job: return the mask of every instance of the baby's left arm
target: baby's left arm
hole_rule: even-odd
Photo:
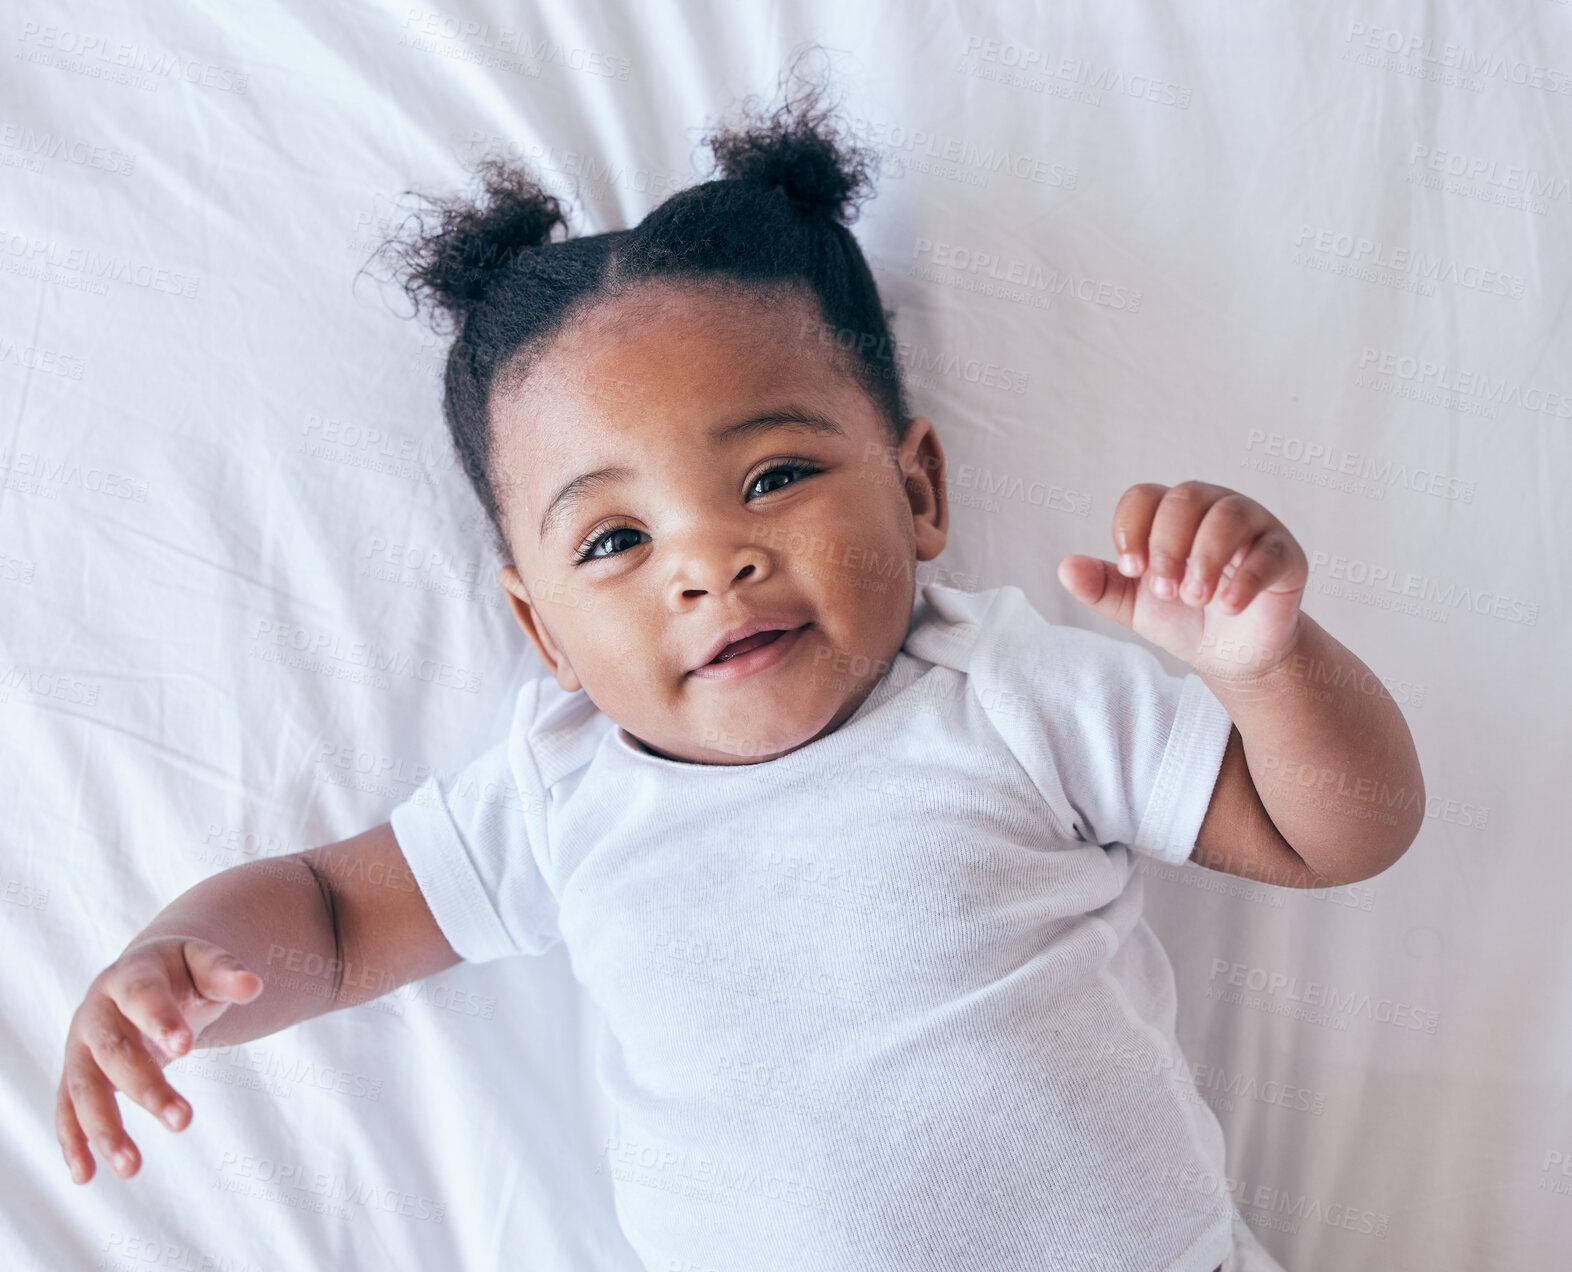
[[[1059,581],[1081,602],[1190,663],[1234,720],[1218,779],[1191,860],[1213,869],[1285,886],[1322,887],[1364,880],[1386,869],[1410,846],[1424,820],[1425,794],[1415,746],[1401,712],[1376,675],[1299,608],[1309,568],[1303,549],[1281,523],[1254,500],[1221,486],[1188,481],[1173,487],[1147,483],[1129,487],[1114,510],[1114,537],[1119,564],[1073,554],[1059,562]]]

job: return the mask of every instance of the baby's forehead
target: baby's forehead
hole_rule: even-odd
[[[538,352],[534,363],[548,381],[571,382],[575,376],[584,377],[587,365],[635,361],[642,354],[654,359],[649,369],[664,372],[672,368],[660,359],[675,346],[692,357],[716,356],[778,362],[782,356],[797,357],[813,354],[823,342],[818,339],[819,306],[815,296],[801,288],[773,287],[763,291],[710,278],[694,284],[647,284],[620,295],[602,298],[571,315],[558,333]]]
[[[492,396],[493,420],[514,434],[538,432],[561,437],[570,418],[581,425],[616,427],[621,421],[674,407],[700,415],[706,408],[794,400],[812,395],[824,402],[860,389],[849,375],[844,348],[825,338],[817,302],[796,289],[759,296],[710,284],[702,288],[643,288],[625,297],[604,300],[573,316],[554,336],[534,349],[525,350],[497,380]]]

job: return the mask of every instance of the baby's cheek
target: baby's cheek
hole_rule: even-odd
[[[613,652],[577,660],[574,665],[588,697],[603,714],[633,730],[633,722],[657,718],[663,709],[670,710],[669,693],[665,699],[651,691],[645,663],[635,654],[619,655]],[[679,670],[673,667],[670,678],[676,680]]]
[[[795,566],[814,577],[830,592],[834,602],[861,615],[879,607],[898,608],[912,580],[913,550],[901,537],[893,518],[868,515],[850,516],[823,524],[793,542]]]

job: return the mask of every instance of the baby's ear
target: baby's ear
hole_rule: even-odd
[[[514,566],[505,564],[499,571],[498,580],[508,599],[516,620],[530,640],[547,671],[552,674],[564,691],[573,692],[582,687],[564,653],[543,621]]]
[[[905,489],[914,518],[917,560],[929,560],[938,556],[947,542],[948,512],[944,455],[935,427],[927,417],[917,416],[909,421],[900,449],[901,465],[906,476]]]

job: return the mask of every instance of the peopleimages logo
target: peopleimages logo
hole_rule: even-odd
[[[968,37],[959,68],[984,78],[1038,90],[1055,80],[1088,92],[1090,104],[1100,104],[1103,93],[1143,100],[1180,109],[1189,108],[1193,93],[1192,87],[1148,74],[1128,71],[1069,54],[1054,55],[1053,51],[973,34]]]
[[[1358,364],[1361,373],[1395,380],[1410,385],[1482,400],[1497,406],[1518,406],[1529,412],[1572,420],[1572,394],[1504,377],[1495,377],[1468,367],[1449,366],[1446,362],[1365,346]]]
[[[1085,302],[1136,313],[1140,311],[1142,294],[1140,290],[1020,258],[1004,259],[997,254],[920,236],[915,242],[912,257],[955,272],[982,276],[1001,283],[1018,285],[1038,293],[1065,296]]]
[[[70,245],[51,239],[0,226],[0,267],[7,273],[28,277],[36,277],[74,287],[84,287],[96,294],[106,294],[106,282],[119,282],[189,298],[196,297],[202,277],[150,261],[98,250],[90,247]]]
[[[1252,453],[1258,446],[1265,455],[1308,467],[1316,466],[1339,475],[1370,483],[1380,489],[1396,487],[1470,504],[1475,500],[1476,484],[1473,480],[1436,472],[1425,467],[1416,467],[1371,453],[1355,451],[1311,439],[1253,428],[1248,431],[1245,450]]]
[[[346,1203],[408,1218],[415,1218],[439,1224],[445,1220],[447,1201],[382,1186],[365,1178],[354,1178],[332,1171],[313,1169],[307,1165],[224,1151],[210,1181],[213,1189],[315,1210],[344,1218],[348,1213]]]
[[[854,117],[848,121],[855,133],[892,153],[899,160],[927,172],[922,160],[974,169],[982,184],[986,184],[987,176],[1002,172],[1019,180],[1071,190],[1078,186],[1079,172],[1076,167],[1022,151],[1012,151],[1005,146],[986,144],[945,132],[909,127],[905,123]]]
[[[145,91],[156,91],[160,81],[148,77],[158,76],[201,87],[242,94],[248,90],[249,72],[110,36],[25,19],[15,38],[26,47],[15,52],[18,59],[119,82],[130,83]]]
[[[1519,164],[1504,163],[1494,158],[1415,142],[1412,146],[1409,161],[1411,167],[1425,169],[1439,176],[1457,178],[1494,188],[1503,194],[1518,194],[1541,201],[1572,202],[1572,184],[1566,177]]]
[[[1365,990],[1344,990],[1330,983],[1311,980],[1301,981],[1298,976],[1215,957],[1209,978],[1216,989],[1218,981],[1232,987],[1264,995],[1268,999],[1370,1020],[1417,1032],[1435,1034],[1440,1019],[1436,1012],[1385,997],[1374,997]],[[1208,997],[1220,996],[1209,992]]]
[[[1355,276],[1361,276],[1358,271],[1388,270],[1395,275],[1409,274],[1421,282],[1445,282],[1484,293],[1522,299],[1528,286],[1526,277],[1426,253],[1408,246],[1395,245],[1347,232],[1301,224],[1295,239],[1296,257],[1306,257],[1300,263],[1309,263],[1318,258],[1331,258],[1345,266]]]
[[[104,145],[64,134],[8,122],[0,126],[0,149],[14,150],[32,159],[45,160],[60,158],[77,165],[106,171],[115,175],[130,176],[135,166],[136,156]]]
[[[493,29],[489,23],[411,7],[406,10],[400,41],[413,45],[422,37],[428,42],[437,38],[494,54],[515,55],[528,61],[506,65],[504,69],[524,69],[529,75],[539,76],[538,65],[556,64],[563,68],[621,81],[629,80],[631,64],[627,57],[565,44],[549,38],[539,40],[519,30],[504,27]]]
[[[1394,594],[1440,607],[1443,614],[1451,610],[1466,609],[1479,615],[1530,626],[1537,625],[1538,605],[1489,590],[1459,585],[1411,571],[1401,571],[1388,565],[1317,551],[1311,553],[1310,570],[1312,575],[1320,574],[1324,581],[1337,580],[1353,585],[1353,589],[1317,589],[1362,600],[1362,594]]]
[[[322,670],[325,663],[363,670],[378,679],[390,674],[474,693],[480,692],[482,673],[429,657],[419,658],[403,651],[391,650],[369,641],[350,639],[338,633],[257,618],[252,631],[252,657],[309,670]]]
[[[1464,76],[1494,78],[1558,95],[1572,95],[1572,72],[1500,53],[1482,53],[1453,41],[1438,42],[1432,35],[1351,21],[1344,42],[1350,46],[1411,59],[1416,63],[1435,70],[1453,71]]]
[[[1297,1231],[1297,1220],[1308,1219],[1353,1232],[1379,1237],[1384,1236],[1389,1226],[1389,1215],[1338,1201],[1327,1203],[1323,1199],[1262,1183],[1251,1185],[1244,1180],[1171,1164],[1164,1168],[1162,1179],[1194,1192],[1209,1196],[1229,1195],[1243,1208],[1265,1211],[1284,1221],[1287,1231]]]

